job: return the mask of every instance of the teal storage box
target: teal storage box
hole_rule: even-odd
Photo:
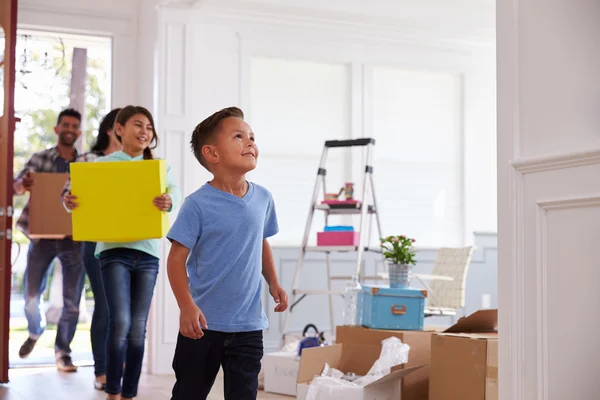
[[[418,289],[404,288],[392,288],[388,287],[363,285],[358,297],[357,312],[357,318],[360,324],[369,328],[376,329],[401,330],[423,330],[424,324],[424,314],[425,302],[427,295],[427,291]]]

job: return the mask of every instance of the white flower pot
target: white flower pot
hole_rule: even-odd
[[[393,288],[409,288],[411,279],[412,266],[407,264],[393,264],[388,264],[390,287]]]

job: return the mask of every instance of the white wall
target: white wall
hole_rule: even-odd
[[[495,231],[495,115],[494,56],[493,47],[446,45],[440,42],[424,41],[422,45],[397,37],[388,38],[392,43],[382,44],[378,39],[356,29],[336,29],[331,32],[318,25],[294,28],[253,21],[251,17],[239,18],[214,11],[200,9],[196,11],[165,10],[164,17],[168,35],[178,34],[164,41],[166,48],[180,46],[174,40],[183,40],[190,53],[183,59],[172,61],[172,74],[164,77],[167,91],[173,91],[173,97],[167,96],[167,105],[183,96],[195,112],[179,122],[187,135],[197,123],[214,111],[229,105],[241,105],[257,132],[259,145],[264,148],[264,163],[254,175],[259,179],[269,177],[275,143],[274,129],[292,137],[302,131],[303,139],[311,147],[301,149],[299,168],[312,169],[307,176],[293,177],[289,181],[312,185],[322,142],[329,138],[374,136],[380,140],[379,155],[386,152],[385,138],[392,136],[390,121],[385,124],[374,103],[394,101],[389,93],[377,98],[377,70],[392,68],[413,82],[417,81],[419,72],[448,77],[452,75],[457,82],[454,119],[445,121],[436,113],[421,125],[438,124],[432,134],[456,135],[456,148],[446,148],[446,154],[452,158],[451,164],[460,169],[451,187],[456,188],[457,194],[448,194],[447,203],[458,208],[456,226],[449,234],[425,245],[471,243],[474,231]],[[292,110],[308,106],[309,102],[294,97],[293,87],[282,88],[287,68],[293,69],[297,85],[303,86],[306,96],[311,96],[310,83],[328,95],[312,92],[316,99],[325,101],[338,113],[339,104],[347,108],[339,110],[345,117],[327,118],[326,111],[315,115],[316,109],[307,109],[304,120],[296,120]],[[342,70],[348,86],[344,91],[333,92],[314,79],[327,79],[325,68]],[[197,171],[187,193],[210,176],[196,163],[190,152],[182,154],[186,167]],[[427,126],[419,126],[417,118],[404,131],[410,151]],[[285,207],[299,209],[304,213],[308,203],[310,190],[303,189],[304,197],[285,198]],[[381,169],[376,173],[377,185],[394,185],[393,178]],[[419,181],[406,182],[399,179],[398,190],[418,192]],[[282,233],[280,245],[291,245],[301,237]],[[428,80],[427,90],[445,90]],[[266,116],[267,107],[278,106],[278,111]],[[423,228],[425,233],[440,228],[433,224]],[[397,223],[391,223],[390,235],[400,229]],[[349,176],[357,183],[360,177],[355,171]],[[386,204],[390,215],[396,212],[391,204]],[[410,96],[405,96],[399,107],[410,101]],[[192,69],[180,73],[183,63]],[[290,153],[280,148],[277,157]],[[265,60],[269,58],[275,59],[267,68]],[[335,130],[327,126],[327,122],[335,122]],[[282,190],[280,178],[274,190]],[[341,183],[331,178],[330,187]],[[430,140],[432,149],[440,144]],[[305,218],[296,218],[294,226],[299,223]],[[256,79],[262,79],[263,84],[257,84]],[[284,141],[290,146],[300,145]],[[267,96],[273,96],[269,105]],[[289,189],[299,188],[299,183]],[[187,19],[193,14],[193,22]],[[386,199],[394,197],[387,193]]]
[[[598,178],[600,171],[600,48],[596,40],[600,35],[600,3],[593,0],[532,1],[516,0],[511,2],[497,1],[498,50],[498,177],[499,245],[500,346],[499,375],[501,400],[556,400],[569,398],[588,399],[597,398],[600,386],[594,366],[600,357],[600,347],[596,345],[600,322],[584,310],[599,303],[600,259],[598,251],[600,208],[600,186]]]

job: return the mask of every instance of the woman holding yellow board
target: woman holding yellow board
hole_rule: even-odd
[[[100,260],[103,279],[110,317],[107,351],[106,392],[110,399],[131,399],[136,396],[142,367],[147,319],[159,267],[160,239],[147,239],[130,242],[97,242],[96,255]],[[156,146],[158,140],[151,113],[143,107],[127,106],[118,113],[114,128],[118,138],[122,145],[122,150],[96,160],[98,162],[118,162],[154,160],[151,149]],[[152,201],[154,207],[163,212],[169,212],[180,200],[181,194],[167,165],[166,172],[166,192],[159,196],[140,201]],[[76,194],[69,193],[65,198],[65,206],[72,211],[78,206]],[[119,198],[115,193],[117,202]]]

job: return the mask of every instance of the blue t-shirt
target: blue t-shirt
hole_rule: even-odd
[[[176,241],[191,250],[187,263],[190,290],[195,303],[205,315],[209,330],[225,332],[244,332],[262,330],[268,328],[268,322],[261,303],[262,290],[262,250],[263,240],[278,233],[278,225],[275,208],[271,193],[259,185],[249,183],[247,193],[241,198],[215,188],[208,183],[186,198],[167,236],[169,240]]]

